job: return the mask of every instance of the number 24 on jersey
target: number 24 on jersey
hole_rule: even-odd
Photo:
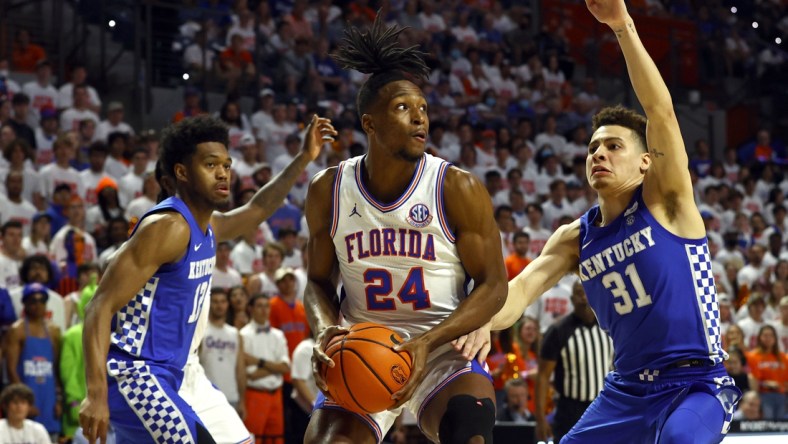
[[[368,311],[382,311],[397,310],[397,305],[392,293],[394,289],[392,276],[389,270],[378,268],[369,268],[364,273],[365,291]],[[412,267],[402,285],[397,292],[396,296],[402,304],[411,304],[414,311],[431,308],[429,291],[425,288],[423,267]]]

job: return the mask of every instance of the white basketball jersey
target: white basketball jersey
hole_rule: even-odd
[[[229,402],[237,402],[239,398],[236,376],[236,366],[239,344],[238,330],[234,327],[226,324],[220,328],[208,323],[199,356],[201,363],[209,380],[220,390],[224,393]]]
[[[396,201],[387,204],[379,202],[366,190],[362,178],[364,155],[340,163],[334,183],[331,234],[340,266],[342,286],[340,293],[341,312],[348,323],[371,322],[383,324],[395,330],[406,339],[436,326],[450,315],[466,295],[466,276],[455,245],[455,238],[447,222],[444,208],[443,181],[450,163],[426,154],[418,163],[407,189]]]

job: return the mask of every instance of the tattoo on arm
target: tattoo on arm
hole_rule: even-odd
[[[635,34],[636,30],[633,22],[630,22],[620,29],[613,30],[616,36],[618,40],[624,37],[625,31],[629,31],[630,33]]]
[[[662,152],[661,152],[655,149],[652,149],[651,151],[651,155],[656,158],[664,157],[666,153]]]
[[[271,212],[276,210],[280,206],[308,162],[308,160],[299,155],[295,160],[290,163],[287,167],[270,181],[252,197],[251,203]]]

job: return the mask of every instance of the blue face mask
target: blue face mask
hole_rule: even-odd
[[[490,107],[491,107],[495,106],[496,102],[496,98],[494,97],[488,97],[487,99],[486,97],[485,104]]]
[[[530,104],[529,100],[525,99],[521,99],[519,102],[519,106],[522,108],[528,108]]]
[[[450,55],[453,60],[457,60],[460,58],[461,54],[460,50],[456,48],[455,48],[450,51]]]

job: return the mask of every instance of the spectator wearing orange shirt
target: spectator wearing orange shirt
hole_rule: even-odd
[[[287,340],[288,356],[292,362],[293,353],[298,344],[310,334],[304,307],[301,301],[297,300],[297,280],[293,269],[289,267],[282,267],[277,270],[274,276],[279,294],[271,299],[271,304],[269,321],[272,327],[280,329]],[[293,387],[290,372],[284,374],[284,381],[282,389],[285,423],[285,442],[297,442],[292,439],[299,434],[292,425],[308,423],[307,415],[292,398]],[[298,418],[293,417],[298,414]]]
[[[177,123],[185,118],[200,115],[205,113],[200,106],[200,91],[193,87],[186,87],[184,90],[184,105],[182,110],[176,112],[172,119],[172,123]]]
[[[513,237],[513,244],[514,252],[505,258],[505,265],[508,279],[511,280],[521,272],[531,261],[527,256],[530,243],[530,235],[524,232],[516,232]]]
[[[788,359],[785,354],[781,353],[778,348],[776,331],[773,326],[767,324],[761,327],[758,334],[756,348],[747,354],[747,360],[751,373],[758,382],[758,390],[761,400],[764,419],[782,419],[785,413],[786,391],[788,387]]]
[[[307,4],[306,0],[295,0],[292,11],[282,19],[291,24],[294,39],[302,39],[311,40],[313,36],[312,24],[306,19],[305,14]]]
[[[271,306],[270,321],[272,326],[283,331],[288,343],[288,351],[291,356],[296,347],[309,333],[309,329],[304,307],[303,303],[297,299],[297,281],[295,273],[293,269],[289,267],[282,267],[277,270],[275,274],[275,281],[280,294],[271,299]]]
[[[230,46],[220,53],[220,76],[227,81],[227,91],[237,91],[246,82],[254,78],[256,72],[251,52],[244,49],[244,38],[239,34],[233,34],[230,40]]]
[[[486,362],[490,369],[496,396],[496,404],[499,408],[503,405],[506,395],[504,388],[506,381],[513,378],[519,378],[526,365],[524,361],[518,345],[514,339],[514,328],[499,331],[495,331],[491,333],[491,350],[486,360]]]
[[[42,60],[46,59],[46,51],[40,46],[30,42],[30,32],[24,29],[19,29],[16,34],[16,38],[12,50],[12,64],[15,71],[29,73],[35,72],[38,62]]]

